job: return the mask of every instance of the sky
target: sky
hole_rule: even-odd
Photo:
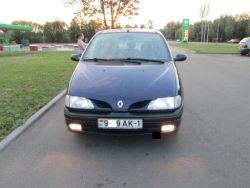
[[[240,14],[244,12],[246,13],[250,12],[250,1],[244,0],[231,1],[227,1],[227,3],[223,0],[162,0],[140,0],[139,9],[139,16],[134,16],[131,20],[125,19],[120,20],[121,24],[124,25],[128,23],[131,25],[138,24],[136,25],[147,24],[148,20],[152,20],[154,25],[156,29],[160,29],[164,27],[168,22],[173,21],[181,21],[185,18],[189,18],[191,24],[202,20],[199,17],[199,10],[201,6],[205,4],[210,3],[210,9],[209,16],[206,20],[213,20],[217,18],[222,14]],[[24,20],[43,24],[47,21],[52,23],[56,18],[69,24],[74,16],[74,12],[75,12],[81,8],[76,6],[72,7],[64,6],[63,0],[3,0],[1,3],[1,10],[0,23],[10,24],[14,20]]]

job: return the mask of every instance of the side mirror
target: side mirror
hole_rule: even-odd
[[[176,55],[176,57],[174,59],[174,61],[185,61],[187,58],[188,57],[184,54],[180,54]]]
[[[78,54],[72,54],[71,56],[71,60],[74,61],[79,61],[81,56]]]

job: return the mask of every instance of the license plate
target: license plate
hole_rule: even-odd
[[[142,119],[105,119],[99,118],[98,121],[98,128],[109,129],[142,129],[143,125],[142,123],[143,123]]]

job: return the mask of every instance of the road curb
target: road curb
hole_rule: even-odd
[[[175,46],[171,46],[169,43],[170,48],[173,47],[180,49],[189,51],[195,53],[197,52],[189,49],[188,49]]]
[[[66,89],[59,94],[44,106],[28,119],[24,124],[20,126],[12,132],[4,139],[0,142],[0,154],[14,141],[32,125],[37,121],[51,108],[58,102],[58,100],[62,98],[66,93]]]
[[[226,53],[220,52],[199,52],[195,51],[195,54],[223,54],[221,55],[225,54],[226,55],[238,54],[240,53],[234,52],[230,52],[228,53],[224,52]]]
[[[175,46],[171,46],[170,44],[170,47],[173,47],[178,48],[184,50],[186,50],[192,52],[196,54],[223,54],[221,55],[225,54],[226,55],[239,54],[238,52],[228,52],[230,53],[224,52],[201,52],[195,51],[188,49]]]

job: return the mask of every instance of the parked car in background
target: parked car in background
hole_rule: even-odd
[[[250,57],[250,37],[246,37],[240,41],[238,45],[238,50],[241,54],[242,55],[247,55],[247,53]]]
[[[180,54],[173,57],[167,42],[162,34],[158,30],[134,29],[120,29],[116,30],[105,30],[98,33],[92,38],[79,61],[79,57],[71,56],[72,60],[79,62],[73,74],[68,87],[65,102],[64,114],[66,123],[69,131],[74,132],[80,132],[100,134],[115,134],[119,135],[124,134],[136,135],[157,133],[177,133],[180,127],[183,108],[183,91],[180,77],[177,70],[176,62],[186,60],[186,55]]]
[[[238,44],[239,42],[239,40],[237,39],[232,39],[227,42],[229,43]]]

